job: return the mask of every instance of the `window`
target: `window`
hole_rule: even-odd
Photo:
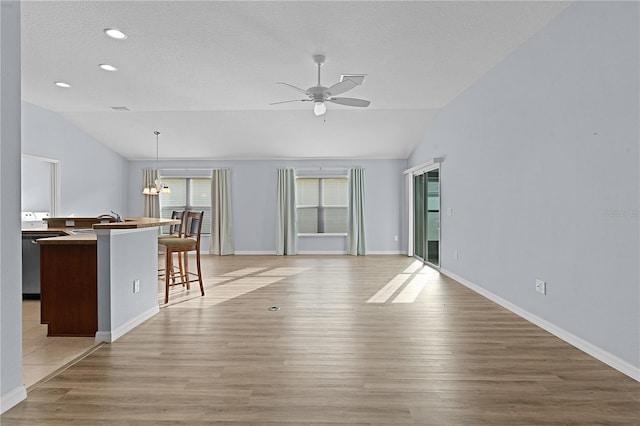
[[[161,217],[169,219],[171,218],[172,211],[192,210],[193,211],[204,211],[204,217],[202,225],[202,234],[210,234],[211,226],[211,178],[173,178],[162,178],[161,182],[169,186],[170,190],[170,194],[160,194],[160,201]],[[168,227],[164,227],[162,233],[168,233]]]
[[[348,179],[340,177],[330,178],[326,177],[318,178],[305,177],[296,179],[296,194],[297,214],[298,234],[347,234],[348,230],[347,212],[348,208]]]

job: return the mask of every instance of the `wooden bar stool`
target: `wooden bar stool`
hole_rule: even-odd
[[[172,211],[171,219],[180,220],[180,224],[171,224],[169,227],[169,234],[158,236],[158,244],[161,249],[165,249],[161,241],[168,238],[177,238],[182,237],[182,229],[184,221],[184,217],[185,211]],[[185,281],[183,269],[182,253],[178,252],[178,265],[173,265],[173,268],[169,272],[173,283],[175,284],[175,277],[177,271],[179,275],[182,283],[185,285]],[[164,278],[165,267],[158,270],[158,278]]]
[[[185,212],[184,221],[184,225],[182,229],[182,237],[161,239],[158,244],[165,248],[166,257],[165,271],[173,271],[173,253],[183,254],[184,266],[183,274],[186,280],[187,289],[190,289],[190,283],[198,281],[200,286],[201,294],[204,297],[204,290],[202,278],[200,256],[200,249],[201,229],[203,220],[204,212]],[[189,272],[188,261],[188,254],[191,250],[196,252],[197,268],[197,273]],[[170,283],[170,273],[165,273],[165,304],[168,303]],[[192,279],[191,276],[198,277]]]

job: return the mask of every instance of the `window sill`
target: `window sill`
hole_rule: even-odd
[[[300,233],[296,235],[299,237],[346,237],[349,235],[346,233]]]

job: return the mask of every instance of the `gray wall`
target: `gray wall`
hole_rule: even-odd
[[[156,228],[144,228],[135,230],[98,230],[97,252],[98,258],[98,331],[95,336],[97,340],[112,342],[138,324],[158,312],[158,293],[157,232]],[[133,293],[133,280],[139,280],[139,292]]]
[[[49,183],[51,178],[51,163],[37,159],[27,157],[23,157],[21,163],[21,210],[28,212],[50,212],[50,187]]]
[[[276,169],[285,167],[298,168],[330,168],[359,166],[366,169],[366,186],[365,190],[367,245],[368,253],[398,253],[405,250],[405,244],[401,234],[401,212],[399,207],[404,199],[402,171],[406,168],[406,160],[270,160],[222,161],[204,160],[200,161],[160,161],[159,169],[182,168],[202,169],[221,168],[230,168],[234,232],[236,253],[275,253],[276,193]],[[129,213],[134,216],[142,214],[142,168],[155,168],[155,161],[131,161],[129,167]],[[345,251],[344,238],[319,237],[302,239],[299,243],[299,252],[328,252],[337,253]],[[395,235],[399,235],[399,241],[394,240]]]
[[[60,176],[60,211],[62,216],[96,216],[113,210],[120,213],[127,210],[126,202],[127,198],[126,193],[128,174],[128,161],[108,148],[100,142],[74,126],[58,114],[28,103],[22,102],[22,153],[42,157],[59,160]]]
[[[0,107],[0,194],[0,280],[0,384],[1,412],[6,410],[22,399],[26,398],[26,392],[22,380],[22,353],[21,272],[20,199],[20,15],[20,6],[18,2],[3,2],[0,11],[0,83],[2,93]]]
[[[637,371],[640,366],[639,187],[639,5],[635,2],[579,2],[571,6],[442,111],[408,161],[413,166],[438,156],[446,157],[442,165],[442,211],[453,208],[453,216],[442,216],[442,267],[615,357]],[[548,293],[545,297],[535,292],[535,279],[546,280]],[[454,259],[454,250],[459,250],[459,259]]]

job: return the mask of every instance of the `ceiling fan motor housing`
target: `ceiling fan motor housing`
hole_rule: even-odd
[[[327,98],[328,97],[326,92],[325,92],[327,88],[322,86],[315,86],[308,89],[307,88],[307,93],[311,96],[314,102],[324,102]]]

